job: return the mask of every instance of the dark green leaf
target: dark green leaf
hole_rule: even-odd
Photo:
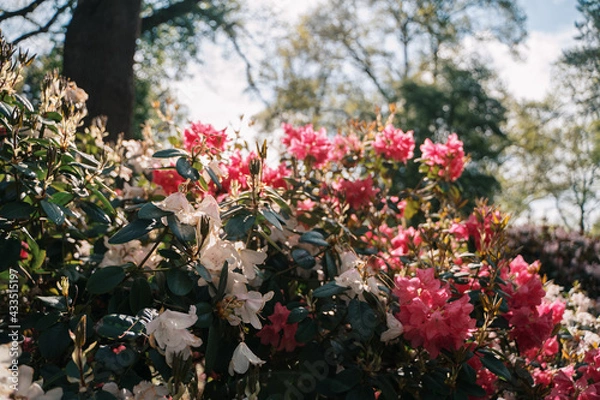
[[[211,179],[215,184],[220,191],[222,188],[222,186],[217,176],[213,170],[209,167],[208,166],[205,170],[209,175]]]
[[[442,372],[436,371],[427,374],[423,376],[423,385],[428,392],[434,393],[438,395],[449,395],[451,392],[451,388],[447,385],[445,383],[446,376]]]
[[[288,317],[287,322],[291,324],[294,323],[303,321],[308,315],[309,313],[308,309],[307,309],[303,307],[300,307],[292,309]]]
[[[62,207],[58,205],[45,200],[41,200],[41,205],[48,218],[57,225],[62,225],[65,221],[65,213]]]
[[[212,276],[210,273],[202,264],[198,263],[196,265],[196,269],[200,276],[206,281],[210,283],[212,282]]]
[[[299,342],[303,343],[307,343],[311,341],[315,336],[319,332],[316,324],[311,318],[307,318],[299,323],[298,328],[295,335],[295,339]]]
[[[190,164],[186,157],[180,157],[176,163],[176,169],[180,176],[186,179],[189,179],[193,181],[197,181],[200,177],[199,171]]]
[[[99,207],[95,204],[90,202],[81,202],[80,205],[81,208],[92,221],[108,225],[112,222],[109,216]]]
[[[352,327],[353,332],[357,332],[361,339],[366,340],[370,338],[373,335],[375,328],[378,324],[378,320],[375,313],[368,304],[357,299],[352,299],[348,307],[348,313],[347,317],[348,321]]]
[[[228,263],[226,260],[222,268],[219,280],[218,291],[217,289],[216,299],[218,300],[222,299],[225,293],[226,287],[227,289],[228,269]]]
[[[205,358],[205,366],[207,374],[211,373],[214,369],[214,367],[218,357],[219,344],[222,340],[220,329],[218,322],[215,322],[210,326],[208,336]]]
[[[53,324],[49,329],[42,332],[39,337],[37,343],[39,347],[41,355],[46,359],[54,359],[63,356],[68,347],[71,343],[68,326],[63,323]]]
[[[99,268],[92,274],[88,280],[86,287],[89,292],[95,294],[101,294],[109,292],[119,285],[124,280],[126,276],[125,272],[122,267],[116,266],[108,266],[110,267]]]
[[[313,268],[316,264],[316,260],[307,250],[299,248],[295,248],[297,249],[292,250],[291,254],[294,261],[302,268],[307,270]]]
[[[161,209],[152,203],[146,203],[139,209],[138,214],[138,218],[143,219],[159,219],[165,216],[172,215],[173,213],[169,211],[165,211]]]
[[[24,106],[27,110],[27,111],[32,112],[34,111],[34,109],[31,103],[27,98],[20,94],[15,93],[15,94],[12,95],[17,99],[20,104]]]
[[[15,238],[0,238],[0,272],[7,270],[10,268],[16,268],[19,260],[22,247],[21,241]]]
[[[196,303],[196,315],[199,317],[195,325],[200,328],[209,328],[213,321],[213,308],[211,304],[206,302]]]
[[[0,216],[10,220],[28,219],[35,210],[33,206],[27,203],[23,202],[11,202],[3,205],[0,209]]]
[[[229,219],[226,224],[224,228],[227,234],[227,238],[231,240],[241,240],[246,238],[249,230],[253,227],[256,217],[249,212],[243,208],[239,213]]]
[[[73,200],[74,196],[72,193],[68,192],[64,192],[60,191],[62,192],[57,192],[52,195],[50,199],[51,202],[60,206],[65,206]]]
[[[153,300],[151,288],[147,280],[143,278],[136,278],[132,283],[131,290],[129,296],[129,303],[131,311],[135,313],[147,307],[151,307]]]
[[[154,158],[168,158],[175,157],[188,156],[188,153],[183,150],[174,148],[170,148],[172,149],[167,149],[156,151],[153,155]]]
[[[57,112],[47,112],[45,113],[44,114],[44,118],[55,122],[59,122],[62,121],[63,118],[61,114]]]
[[[144,332],[145,325],[140,320],[138,317],[120,314],[110,314],[105,316],[96,324],[95,329],[98,335],[105,338],[113,340],[119,339],[121,340],[125,338],[132,339],[137,337]]]
[[[37,296],[37,298],[41,301],[47,306],[54,308],[60,311],[65,311],[67,308],[66,300],[64,296]]]
[[[167,272],[167,284],[172,293],[179,296],[185,296],[191,291],[195,284],[189,276],[189,274],[182,270],[173,268]]]
[[[318,246],[329,246],[329,244],[321,233],[317,231],[308,231],[310,232],[306,232],[300,237],[299,242],[307,243],[312,244]]]
[[[106,198],[104,194],[97,189],[93,188],[90,188],[90,189],[94,195],[99,199],[104,206],[107,211],[110,215],[115,215],[116,212],[113,207],[109,200]]]
[[[263,209],[262,211],[261,209],[261,213],[265,218],[268,222],[269,222],[279,230],[283,230],[283,228],[279,219],[276,214],[272,211],[268,209]]]
[[[109,239],[109,244],[120,244],[128,242],[132,240],[137,239],[143,236],[162,225],[159,220],[150,220],[138,219],[127,225],[121,229],[114,235]]]
[[[477,352],[482,353],[484,356],[480,358],[483,365],[490,371],[499,377],[506,381],[510,381],[511,375],[509,371],[502,361],[496,358],[493,353],[482,349]]]
[[[181,224],[177,217],[174,215],[168,215],[167,218],[169,228],[174,235],[181,241],[185,243],[195,240],[196,236],[196,231],[194,227],[185,224]]]
[[[333,281],[332,281],[318,288],[313,291],[313,297],[320,298],[329,297],[345,292],[348,288],[339,286]]]

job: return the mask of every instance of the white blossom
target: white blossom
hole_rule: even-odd
[[[388,342],[395,339],[400,336],[403,332],[403,325],[393,314],[388,312],[386,315],[386,324],[388,329],[382,333],[380,338],[382,342]]]
[[[18,390],[14,393],[14,397],[18,399],[29,400],[59,400],[63,397],[63,392],[62,388],[54,388],[45,393],[41,386],[41,384],[37,382],[33,382],[34,371],[32,367],[25,365],[21,365],[19,368],[19,375]]]
[[[235,373],[244,374],[248,369],[250,364],[262,366],[265,362],[255,355],[245,343],[246,342],[241,342],[234,351],[232,359],[229,364],[229,374],[233,376],[235,371]]]
[[[198,347],[202,345],[202,340],[191,333],[187,329],[196,323],[197,319],[196,310],[196,306],[190,306],[189,314],[168,310],[165,311],[146,325],[146,331],[148,335],[152,335],[160,351],[166,354],[167,363],[171,366],[174,355],[181,353],[184,358],[190,357],[191,353],[190,347]]]

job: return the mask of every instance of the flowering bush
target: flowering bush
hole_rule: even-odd
[[[568,398],[593,399],[600,393],[598,318],[593,302],[575,289],[567,295],[539,275],[539,265],[511,255],[504,236],[509,218],[483,201],[467,216],[461,213],[464,202],[455,182],[467,162],[457,135],[450,135],[446,144],[423,143],[421,159],[415,160],[413,134],[394,128],[391,117],[384,123],[356,124],[332,140],[323,128],[283,126],[286,151],[276,169],[266,165],[267,143],[253,151],[208,124],[196,123],[170,142],[175,146],[162,149],[151,140],[152,126],[146,126],[144,142],[121,141],[112,146],[102,144],[102,124],[81,129],[85,108],[74,84],[50,75],[36,109],[13,90],[27,57],[14,60],[12,47],[2,42],[0,58],[0,164],[0,267],[6,300],[14,300],[2,328],[19,330],[10,339],[20,345],[18,395],[26,398],[105,399],[213,399],[236,398],[271,399],[336,398],[385,399]],[[394,172],[406,163],[418,163],[423,176],[418,186],[400,191],[395,186]]]

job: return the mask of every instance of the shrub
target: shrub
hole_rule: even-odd
[[[101,123],[82,130],[85,94],[73,84],[52,74],[46,79],[37,109],[13,89],[27,57],[14,58],[13,48],[2,41],[0,57],[0,122],[3,135],[0,150],[0,242],[3,246],[0,264],[8,313],[1,326],[9,330],[10,348],[20,346],[18,397],[81,399],[311,398],[454,399],[511,397],[516,398],[590,398],[600,390],[598,320],[592,300],[573,290],[566,298],[556,286],[542,284],[537,265],[512,254],[506,236],[508,217],[482,201],[467,217],[460,211],[465,204],[456,181],[467,161],[457,135],[450,135],[446,143],[425,143],[424,158],[413,160],[412,135],[383,122],[354,124],[332,140],[322,128],[283,126],[287,151],[274,168],[266,165],[267,143],[250,152],[246,144],[207,124],[195,123],[179,137],[169,138],[172,148],[162,148],[151,140],[152,126],[145,127],[146,141],[119,141],[115,146],[103,144]],[[416,187],[398,190],[394,173],[408,163],[418,163],[421,179]],[[386,152],[384,142],[395,151]]]

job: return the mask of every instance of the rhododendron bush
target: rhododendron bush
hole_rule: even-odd
[[[148,124],[144,129],[145,140],[104,144],[101,122],[83,128],[85,94],[75,84],[49,74],[35,107],[14,90],[27,57],[15,58],[11,47],[2,42],[0,61],[0,255],[0,268],[3,279],[3,304],[16,289],[19,302],[2,322],[2,330],[18,324],[20,378],[16,396],[76,399],[217,399],[236,398],[269,399],[469,399],[502,398],[600,399],[600,321],[594,302],[575,288],[568,293],[539,275],[539,263],[527,263],[506,244],[507,215],[483,201],[465,213],[459,179],[467,161],[458,133],[438,142],[415,143],[412,132],[393,126],[393,116],[370,123],[354,122],[335,135],[311,126],[283,125],[283,153],[277,163],[266,163],[268,143],[252,146],[204,122],[192,123],[162,146],[151,138],[164,133]],[[422,179],[416,187],[400,189],[395,174],[409,163],[418,163]]]

